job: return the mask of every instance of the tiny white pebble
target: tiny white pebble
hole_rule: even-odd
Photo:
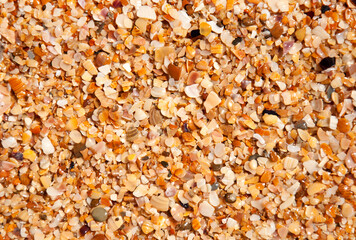
[[[255,160],[251,160],[249,163],[249,167],[253,170],[257,169],[257,161]]]
[[[215,208],[208,203],[207,201],[202,201],[204,202],[200,203],[199,207],[199,211],[203,216],[207,217],[211,217],[213,215]]]
[[[42,149],[43,151],[46,155],[54,153],[55,149],[52,143],[49,139],[50,138],[46,137],[42,139]]]
[[[9,137],[5,139],[3,139],[1,143],[2,143],[3,148],[13,148],[17,146],[17,142],[15,138],[13,137]]]
[[[138,10],[137,12],[137,16],[141,18],[144,18],[154,20],[156,19],[156,14],[154,9],[149,6],[141,6]]]

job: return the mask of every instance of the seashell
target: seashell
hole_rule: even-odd
[[[168,197],[174,197],[176,195],[177,191],[177,190],[174,186],[171,186],[167,187],[167,188],[165,192],[165,196]]]
[[[191,84],[193,85],[186,86],[184,90],[187,96],[191,98],[196,98],[200,96],[200,90],[198,88],[199,85],[197,84]]]
[[[178,222],[183,220],[184,214],[186,211],[183,207],[178,204],[175,204],[171,209],[170,211],[172,216],[174,220],[178,221]]]
[[[160,211],[168,211],[169,207],[169,199],[162,195],[160,196],[152,196],[150,203],[151,203],[153,207]]]
[[[120,114],[119,109],[117,105],[114,105],[109,112],[109,117],[112,121],[117,122],[120,118]]]
[[[297,167],[298,163],[298,160],[294,158],[288,157],[287,156],[284,160],[284,168],[287,170],[293,170]]]
[[[136,121],[140,121],[146,119],[147,117],[147,116],[146,112],[141,109],[137,109],[135,112],[134,117]]]
[[[143,232],[143,233],[148,234],[154,230],[154,227],[151,221],[147,220],[145,220],[142,225],[141,228]]]
[[[108,226],[111,231],[114,232],[120,228],[124,222],[122,218],[123,217],[117,216],[119,217],[110,217],[108,220]]]
[[[135,141],[138,137],[139,133],[138,129],[132,126],[128,128],[126,132],[126,140],[131,142]]]
[[[163,97],[166,95],[166,89],[161,87],[154,87],[151,89],[151,93],[152,97],[158,98]]]
[[[354,0],[347,0],[347,5],[348,3],[349,8],[353,9],[356,8],[356,1]]]
[[[21,80],[21,79],[14,77],[12,79],[11,77],[8,81],[12,90],[13,90],[16,95],[17,95],[22,92],[24,91],[26,86],[25,85]]]
[[[151,109],[149,113],[149,121],[151,125],[155,125],[159,124],[163,122],[163,117],[160,112],[160,110],[159,110],[155,107],[151,108]]]

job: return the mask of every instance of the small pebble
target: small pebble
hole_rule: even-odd
[[[13,148],[17,146],[17,142],[15,138],[13,137],[9,137],[7,138],[2,140],[2,143],[1,141],[3,148],[7,149],[5,148]]]
[[[283,27],[281,23],[280,22],[276,22],[270,31],[272,36],[277,39],[281,38],[280,37],[283,33]]]
[[[71,162],[69,168],[70,170],[74,168],[75,164],[74,162]]]
[[[162,161],[160,162],[163,167],[167,168],[169,166],[168,162],[164,161]]]
[[[242,25],[245,26],[251,26],[256,24],[255,20],[254,19],[250,17],[245,17],[247,18],[242,19]]]
[[[214,215],[215,208],[208,203],[207,201],[203,201],[203,202],[199,204],[199,211],[203,216],[208,217],[212,217],[213,213]]]
[[[201,36],[201,34],[199,29],[194,29],[196,30],[192,30],[190,34],[190,36],[191,38],[195,38]]]
[[[276,115],[274,116],[280,117],[278,113],[273,110],[264,109],[262,113],[262,115],[267,114],[272,115]]]
[[[48,155],[54,153],[55,149],[52,143],[48,137],[46,137],[42,139],[42,149],[44,154]]]
[[[254,154],[249,157],[249,161],[251,161],[258,158],[258,157],[262,157],[258,154]]]
[[[253,170],[257,169],[257,167],[258,165],[256,160],[251,160],[249,163],[249,167]]]
[[[324,4],[321,8],[321,12],[324,13],[330,10],[331,10],[329,6],[325,5]]]
[[[182,69],[181,67],[178,67],[171,63],[168,66],[168,74],[177,81],[179,80],[181,75]]]
[[[232,42],[232,43],[235,47],[238,43],[242,42],[242,37],[239,37],[235,38]]]
[[[98,234],[94,236],[91,240],[107,240],[107,237],[103,234]]]
[[[212,165],[211,166],[213,171],[218,171],[222,168],[222,164],[218,164],[212,163]]]
[[[77,143],[79,144],[74,144],[74,146],[72,150],[74,157],[78,158],[82,157],[82,155],[81,151],[85,150],[86,148],[85,144],[83,143]]]
[[[193,85],[186,86],[184,90],[187,96],[191,98],[196,98],[200,96],[200,92],[198,88],[199,85],[197,84],[191,84]]]
[[[88,225],[83,225],[80,229],[79,231],[81,236],[84,236],[90,229]]]
[[[185,132],[190,132],[190,130],[187,123],[184,123],[182,127],[184,133]]]
[[[141,161],[145,161],[149,160],[149,156],[145,156],[141,158]]]
[[[300,120],[295,123],[295,128],[304,130],[308,129],[307,123],[303,120]]]
[[[303,41],[305,37],[306,33],[306,28],[302,28],[297,30],[296,30],[295,34],[296,38],[300,41]]]
[[[183,231],[186,230],[190,230],[192,229],[192,225],[191,222],[187,221],[183,222],[183,223],[179,225],[179,230]]]
[[[100,203],[100,199],[92,199],[90,203],[90,207],[93,208],[97,207]]]
[[[327,186],[323,184],[318,182],[315,182],[313,183],[308,186],[307,193],[311,196],[320,192],[326,189],[327,187]]]
[[[200,34],[204,36],[208,36],[211,32],[212,30],[211,26],[207,23],[206,22],[202,22],[200,25]]]
[[[327,97],[330,101],[332,99],[331,96],[332,98],[332,93],[335,91],[334,88],[333,88],[329,85],[326,91],[327,93]]]
[[[217,143],[214,149],[214,154],[218,157],[220,158],[221,157],[225,154],[225,145],[221,143]]]
[[[185,203],[179,202],[182,207],[186,209],[188,209],[190,207],[188,203]]]
[[[23,160],[23,153],[19,152],[14,152],[16,153],[12,152],[11,155],[11,157],[15,158],[16,160],[21,161]]]
[[[216,182],[212,184],[211,187],[211,191],[214,191],[218,189],[220,185],[218,184],[220,183]]]
[[[156,20],[157,16],[156,17],[155,9],[149,6],[140,6],[137,12],[137,16],[140,18],[143,18],[152,20]]]
[[[21,175],[20,178],[21,183],[26,186],[30,184],[32,180],[30,179],[32,178],[30,178],[28,173],[25,173]]]
[[[289,225],[288,230],[295,235],[299,235],[301,231],[300,226],[300,225],[299,221],[295,221]]]
[[[185,10],[186,10],[188,15],[190,16],[194,14],[193,4],[192,6],[192,4],[188,4],[184,6]]]
[[[42,212],[39,216],[41,220],[47,220],[47,215],[43,213]]]
[[[103,52],[99,52],[96,57],[95,60],[95,65],[98,67],[100,67],[109,63],[109,58],[107,53]]]
[[[335,57],[328,57],[324,58],[320,61],[319,65],[323,71],[324,70],[325,70],[335,65],[336,59]]]
[[[236,202],[237,198],[236,200],[236,195],[233,193],[226,193],[224,197],[226,202],[228,203],[232,203]]]
[[[349,218],[353,217],[355,212],[354,213],[354,209],[351,204],[347,203],[344,203],[342,207],[342,215],[347,218]]]
[[[91,214],[95,221],[102,222],[106,221],[108,216],[108,214],[106,210],[104,208],[100,207],[96,207],[92,212]]]

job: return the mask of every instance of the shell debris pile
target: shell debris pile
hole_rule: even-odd
[[[0,239],[92,239],[96,240],[127,239],[222,239],[354,239],[356,232],[356,87],[356,0],[324,1],[266,0],[186,0],[182,1],[90,0],[26,0],[0,1]]]

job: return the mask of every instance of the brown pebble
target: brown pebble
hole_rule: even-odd
[[[28,173],[25,173],[20,176],[20,180],[23,185],[29,185],[31,182],[31,180]]]
[[[349,122],[346,118],[343,118],[339,119],[337,126],[337,128],[340,132],[344,133],[348,133],[350,131],[351,127],[350,123]]]
[[[254,19],[250,17],[245,17],[247,18],[242,19],[242,25],[247,26],[251,26],[256,24]]]
[[[178,229],[182,231],[186,230],[190,230],[192,229],[192,225],[191,222],[186,221],[182,223],[183,224],[178,225]]]
[[[72,150],[74,157],[78,158],[82,157],[82,155],[81,151],[85,150],[86,148],[86,147],[84,143],[80,143],[78,144],[74,144],[73,150]]]
[[[103,234],[98,234],[94,236],[91,240],[107,240],[107,237]]]
[[[101,52],[99,53],[98,53],[95,59],[95,65],[98,67],[100,67],[109,63],[109,59],[108,54],[104,53],[106,52]]]
[[[90,204],[91,209],[92,208],[97,207],[100,203],[100,199],[92,199],[91,203]]]
[[[193,5],[191,4],[187,4],[186,6],[185,4],[185,8],[186,10],[188,15],[193,15],[194,13]]]
[[[81,236],[84,236],[90,229],[88,225],[83,225],[80,229],[79,231]]]
[[[171,64],[168,65],[168,74],[177,81],[179,80],[181,75],[182,69],[181,67],[178,67],[171,63]]]
[[[41,220],[47,220],[47,215],[43,213],[42,212],[39,216]]]
[[[281,23],[280,22],[276,22],[273,27],[270,31],[272,36],[277,39],[280,38],[280,37],[283,33],[283,27]]]
[[[222,168],[222,164],[218,164],[212,163],[211,167],[213,171],[218,171]]]
[[[237,198],[236,200],[236,195],[233,193],[229,193],[225,194],[225,198],[224,196],[226,202],[228,203],[232,203],[236,202]]]

